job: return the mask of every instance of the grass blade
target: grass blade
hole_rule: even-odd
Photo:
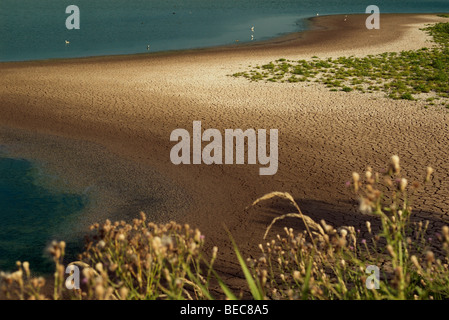
[[[255,300],[263,300],[264,298],[264,294],[263,294],[261,289],[257,286],[255,279],[252,277],[251,273],[239,251],[237,246],[231,234],[227,228],[225,229],[228,233],[232,243],[239,262],[252,295]]]

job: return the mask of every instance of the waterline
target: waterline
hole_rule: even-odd
[[[66,12],[67,3],[53,0],[1,0],[0,5],[0,61],[15,61],[130,54],[199,48],[233,44],[270,39],[284,34],[301,31],[307,28],[306,18],[319,15],[364,13],[368,4],[361,0],[344,0],[340,1],[320,0],[252,0],[240,1],[234,0],[212,1],[184,0],[155,1],[135,0],[131,1],[115,0],[78,0],[76,4],[80,11],[80,29],[66,29],[66,20],[69,16]],[[449,12],[449,2],[445,0],[426,1],[416,0],[380,0],[375,3],[380,9],[381,13],[416,13]]]

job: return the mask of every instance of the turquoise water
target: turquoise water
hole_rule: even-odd
[[[86,196],[51,191],[36,181],[43,178],[38,167],[26,160],[9,158],[0,156],[0,270],[13,271],[17,260],[30,262],[32,270],[41,273],[47,273],[53,270],[53,266],[45,252],[45,248],[54,238],[55,234],[63,235],[70,232],[71,226],[71,218],[75,218],[87,204]],[[68,244],[69,254],[79,249],[80,243],[76,241]]]
[[[374,3],[358,0],[343,0],[339,1],[321,0],[125,0],[78,0],[74,1],[48,0],[0,0],[0,61],[11,61],[118,54],[146,53],[149,44],[151,52],[232,44],[237,40],[241,43],[250,41],[253,34],[255,40],[263,40],[287,33],[304,30],[307,26],[303,19],[320,14],[331,14],[364,13],[367,5],[376,4],[383,13],[398,13],[449,12],[449,0],[379,0]],[[80,9],[80,30],[66,30],[65,21],[69,15],[65,13],[66,6],[76,4]],[[251,25],[255,27],[254,33],[250,31]],[[65,40],[71,42],[67,46]]]

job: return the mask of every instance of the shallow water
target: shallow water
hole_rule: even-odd
[[[47,273],[52,271],[53,266],[45,252],[46,246],[58,235],[63,236],[70,233],[72,226],[71,219],[75,220],[87,203],[87,197],[82,195],[58,192],[45,187],[42,181],[46,180],[38,166],[26,160],[9,158],[0,154],[0,270],[7,271],[15,270],[15,261],[29,261],[33,271],[40,273]],[[73,241],[68,244],[69,255],[73,255],[80,247],[80,241]]]
[[[256,40],[263,40],[287,33],[304,30],[306,26],[304,19],[315,15],[336,14],[364,13],[367,5],[372,4],[359,0],[245,0],[94,0],[79,0],[68,3],[57,0],[0,0],[0,61],[11,61],[120,54],[145,53],[149,44],[151,52],[223,45],[251,41],[251,35]],[[375,3],[383,13],[406,13],[449,12],[449,0],[380,0]],[[76,4],[80,9],[80,30],[67,30],[64,23],[69,14],[64,13],[68,4]],[[250,31],[254,25],[254,32]],[[70,42],[67,46],[65,40]]]

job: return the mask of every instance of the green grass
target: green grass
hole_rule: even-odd
[[[414,50],[398,52],[388,52],[376,55],[369,55],[365,57],[345,57],[322,59],[315,56],[310,60],[302,60],[294,61],[283,58],[244,72],[234,73],[234,77],[243,77],[253,81],[290,82],[316,82],[324,84],[332,91],[339,89],[344,92],[357,91],[365,93],[383,92],[387,96],[393,99],[418,100],[431,94],[441,98],[441,106],[449,97],[449,23],[438,23],[423,29],[432,36],[437,46],[433,48],[423,48],[419,50]]]

